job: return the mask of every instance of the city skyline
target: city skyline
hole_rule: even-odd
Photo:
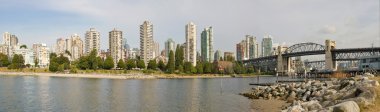
[[[146,20],[152,21],[155,25],[155,37],[160,45],[164,45],[164,41],[170,37],[177,42],[185,42],[183,26],[190,21],[197,23],[198,28],[213,26],[215,31],[214,36],[214,49],[224,51],[235,51],[233,46],[241,40],[236,38],[242,38],[248,34],[255,36],[258,40],[262,40],[265,34],[269,34],[275,36],[274,43],[285,43],[289,45],[301,42],[300,40],[318,43],[324,43],[321,40],[327,39],[338,40],[339,48],[356,47],[369,47],[373,42],[375,46],[380,46],[379,33],[379,1],[374,0],[362,1],[310,1],[306,2],[297,0],[276,2],[272,1],[245,1],[239,0],[235,2],[221,1],[207,8],[201,1],[168,1],[164,2],[150,1],[127,1],[123,2],[119,1],[101,1],[97,2],[85,1],[73,1],[69,0],[58,4],[53,2],[42,0],[28,2],[9,1],[5,4],[0,5],[1,11],[8,18],[4,18],[1,22],[0,32],[10,32],[18,36],[20,43],[24,43],[30,46],[34,43],[46,43],[51,47],[57,38],[68,37],[72,34],[76,33],[83,39],[85,31],[91,28],[97,28],[100,34],[101,49],[108,49],[108,32],[116,27],[121,30],[129,41],[131,48],[138,48],[139,36],[139,24]],[[141,12],[147,12],[138,16],[134,14],[129,14],[136,9],[141,9]],[[253,10],[251,14],[246,14],[245,9]],[[166,4],[167,8],[159,7],[159,4]],[[104,2],[118,5],[109,5],[103,6]],[[222,8],[228,4],[229,10]],[[132,7],[124,9],[124,5]],[[33,42],[27,40],[33,38]],[[303,7],[293,8],[296,6],[301,6]],[[178,16],[173,18],[172,14]],[[202,29],[197,29],[200,33]],[[199,38],[197,43],[201,43]],[[199,6],[194,9],[193,6]],[[198,32],[196,36],[200,37]],[[351,38],[346,41],[345,38]],[[124,13],[116,13],[120,11]],[[196,49],[200,49],[199,45]]]

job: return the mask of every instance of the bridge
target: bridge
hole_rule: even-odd
[[[256,69],[267,71],[275,71],[281,73],[286,73],[290,72],[291,62],[292,57],[306,56],[315,55],[325,55],[325,61],[317,61],[306,63],[304,64],[314,64],[319,67],[324,66],[325,70],[333,71],[337,71],[337,61],[358,61],[361,57],[372,56],[380,56],[380,47],[362,48],[354,48],[336,49],[336,45],[335,41],[326,40],[324,45],[319,44],[310,42],[306,43],[301,43],[293,45],[285,49],[279,45],[277,51],[275,51],[277,55],[270,56],[251,59],[242,61],[246,65],[252,66]]]

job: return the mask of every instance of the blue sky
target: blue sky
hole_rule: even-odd
[[[132,47],[139,47],[139,26],[145,20],[151,21],[154,25],[154,39],[159,42],[162,50],[165,39],[173,38],[176,43],[183,43],[185,39],[185,24],[191,21],[197,24],[199,41],[202,28],[212,26],[214,30],[214,42],[215,50],[230,51],[235,51],[235,45],[239,42],[248,34],[256,36],[260,42],[265,34],[271,34],[274,38],[274,42],[277,43],[290,45],[301,42],[314,42],[323,44],[324,39],[329,39],[336,40],[338,48],[361,47],[370,47],[372,42],[376,46],[380,46],[379,16],[379,0],[285,0],[199,0],[88,0],[65,0],[61,1],[55,0],[1,0],[0,9],[1,18],[0,25],[0,33],[9,32],[18,36],[21,43],[29,45],[36,43],[46,43],[50,46],[54,44],[57,38],[63,37],[66,38],[75,33],[79,34],[83,40],[85,31],[93,27],[97,29],[101,34],[101,49],[107,49],[108,43],[108,32],[115,28],[122,30],[129,43]],[[198,48],[200,48],[200,42],[198,42]]]

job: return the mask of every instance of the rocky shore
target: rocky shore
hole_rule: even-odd
[[[292,104],[291,105],[283,108],[282,112],[301,112],[305,111],[322,112],[360,112],[360,108],[365,108],[374,104],[375,99],[377,95],[376,94],[375,88],[379,86],[379,84],[377,81],[368,79],[371,77],[375,76],[367,73],[366,75],[349,78],[340,79],[336,79],[332,78],[331,80],[327,81],[310,80],[304,83],[290,83],[278,84],[271,86],[260,86],[253,88],[248,92],[240,94],[251,99],[275,99],[287,101],[287,102]]]

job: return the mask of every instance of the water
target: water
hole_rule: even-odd
[[[143,112],[249,112],[251,103],[249,99],[237,94],[248,90],[253,86],[249,86],[249,83],[253,82],[256,78],[243,78],[189,79],[160,79],[138,80],[97,79],[79,78],[42,77],[24,76],[0,76],[0,111],[60,111],[110,111],[117,112],[121,111],[136,112],[134,111]]]

